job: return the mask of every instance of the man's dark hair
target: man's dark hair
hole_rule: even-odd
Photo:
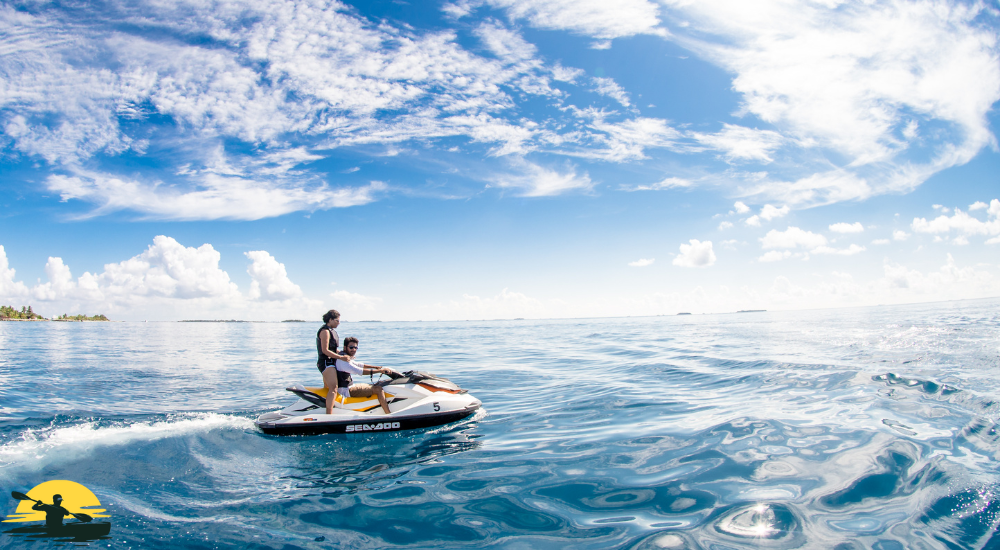
[[[325,313],[322,318],[324,323],[328,323],[331,320],[340,318],[340,314],[336,309],[332,309]]]
[[[349,344],[353,343],[355,344],[359,344],[359,342],[358,338],[351,336],[346,338],[345,338],[343,346],[344,350],[346,350]]]

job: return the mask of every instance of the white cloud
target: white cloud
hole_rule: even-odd
[[[154,238],[153,244],[143,253],[123,262],[104,265],[104,272],[99,277],[101,288],[108,297],[149,296],[180,298],[188,299],[206,297],[219,298],[240,296],[237,287],[226,272],[219,268],[220,253],[207,243],[197,248],[183,246],[173,238],[160,235]]]
[[[652,147],[674,149],[678,147],[678,140],[683,139],[683,134],[668,124],[666,120],[644,117],[640,117],[616,123],[606,122],[601,114],[589,110],[585,115],[593,119],[589,127],[599,133],[591,135],[596,145],[604,145],[604,150],[587,150],[576,152],[577,155],[589,158],[596,158],[614,162],[621,162],[646,159],[645,149]]]
[[[893,231],[893,240],[898,241],[904,241],[910,237],[910,235],[904,231],[900,230]]]
[[[520,170],[520,174],[506,174],[496,175],[492,177],[490,186],[518,189],[522,190],[519,196],[534,197],[559,195],[571,191],[589,190],[594,186],[586,172],[580,177],[572,167],[566,173],[560,173],[520,159],[513,164]]]
[[[987,209],[989,205],[981,201],[978,201],[973,204],[969,206],[969,211],[974,211],[982,209]]]
[[[716,260],[716,256],[713,250],[713,246],[711,241],[702,242],[696,239],[691,239],[688,244],[681,244],[679,248],[681,253],[673,259],[673,265],[685,267],[708,267],[714,264]]]
[[[622,0],[611,3],[601,0],[485,0],[493,7],[505,9],[510,17],[516,19],[525,19],[534,27],[545,29],[565,30],[601,39],[610,39],[641,34],[662,34],[664,31],[658,29],[657,6],[645,0]]]
[[[618,102],[625,107],[629,107],[631,104],[627,92],[611,78],[603,77],[596,77],[592,79],[596,86],[595,91],[600,94],[610,97]]]
[[[285,300],[302,297],[302,292],[299,286],[293,283],[289,278],[284,264],[280,263],[265,250],[245,252],[246,257],[250,259],[252,264],[246,269],[252,280],[248,296],[253,300],[261,299],[266,300]]]
[[[652,258],[647,259],[643,258],[633,262],[629,262],[628,265],[632,267],[645,267],[651,265],[656,261]]]
[[[761,225],[760,216],[754,214],[745,220],[746,225],[754,227],[760,227]]]
[[[732,228],[733,224],[732,223],[727,221],[722,221],[718,227],[719,230],[721,231]]]
[[[764,249],[788,249],[799,248],[814,249],[823,246],[827,244],[827,239],[822,235],[803,230],[794,226],[790,226],[785,231],[771,230],[763,237],[760,240]]]
[[[914,218],[910,228],[915,232],[920,233],[947,233],[951,231],[960,232],[963,236],[980,235],[986,235],[993,236],[1000,235],[1000,200],[993,198],[987,212],[990,219],[984,222],[956,208],[952,216],[942,215],[930,221],[924,218]]]
[[[834,232],[843,234],[860,233],[864,231],[863,225],[859,222],[852,223],[842,222],[829,225],[829,229]]]
[[[475,32],[492,53],[509,62],[526,61],[535,58],[537,49],[534,45],[524,40],[522,36],[491,21],[481,24]]]
[[[873,240],[871,244],[874,245],[886,245],[891,243],[892,242],[888,239],[875,239],[877,240]]]
[[[15,281],[16,270],[10,267],[4,246],[0,245],[0,297],[7,299],[16,299],[28,295],[28,289],[24,283],[19,281]]]
[[[665,189],[686,188],[693,186],[693,182],[686,179],[674,177],[669,177],[658,182],[647,185],[623,186],[619,187],[623,190],[628,191],[667,190]]]
[[[119,320],[154,318],[162,319],[233,318],[270,320],[300,316],[323,308],[321,303],[304,297],[299,287],[289,280],[283,266],[263,250],[247,253],[252,262],[248,272],[253,280],[249,294],[244,296],[220,265],[221,254],[208,243],[196,248],[184,246],[172,238],[161,235],[142,253],[120,262],[106,264],[102,273],[86,272],[75,280],[69,267],[59,257],[50,257],[44,268],[48,281],[27,289],[23,283],[13,283],[13,269],[0,269],[0,297],[22,299],[30,297],[41,302],[36,309],[48,315],[70,312],[93,314],[102,313]],[[4,267],[6,258],[0,246],[0,268]]]
[[[64,297],[72,291],[75,287],[69,267],[64,264],[61,258],[55,257],[49,257],[45,267],[45,271],[49,282],[37,286],[32,289],[33,296],[37,299],[45,301],[50,301]]]
[[[790,210],[787,205],[779,208],[769,204],[766,204],[761,210],[760,217],[767,221],[782,217],[788,214]]]
[[[765,164],[772,162],[771,153],[783,143],[784,138],[775,131],[752,129],[726,123],[720,132],[709,134],[694,132],[690,133],[692,138],[703,145],[722,152],[728,161],[757,161]]]
[[[750,209],[747,205],[740,201],[734,202],[734,208],[737,214],[744,214],[750,211]]]

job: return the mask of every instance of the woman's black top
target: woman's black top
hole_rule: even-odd
[[[339,346],[339,336],[335,330],[324,324],[317,333],[316,338],[316,345],[318,356],[317,367],[321,373],[328,367],[334,365],[336,360],[325,355],[321,349],[321,340],[320,336],[324,330],[330,331],[330,336],[328,346],[328,350],[336,353]]]

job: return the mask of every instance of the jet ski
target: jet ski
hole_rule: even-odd
[[[385,414],[376,397],[345,397],[337,394],[332,414],[325,414],[327,389],[296,385],[285,388],[300,398],[296,402],[282,410],[261,415],[255,423],[264,433],[276,435],[301,435],[335,433],[362,433],[405,430],[446,424],[468,417],[481,407],[481,402],[447,379],[419,371],[409,371],[392,378],[376,382],[383,390],[391,414]]]

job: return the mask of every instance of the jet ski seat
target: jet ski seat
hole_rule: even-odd
[[[366,402],[377,398],[374,395],[370,397],[350,397],[346,398],[339,394],[335,396],[335,401],[343,405],[349,405]],[[328,388],[305,387],[304,389],[323,400],[325,400],[328,393]],[[385,391],[385,396],[387,400],[395,397],[391,394]]]

